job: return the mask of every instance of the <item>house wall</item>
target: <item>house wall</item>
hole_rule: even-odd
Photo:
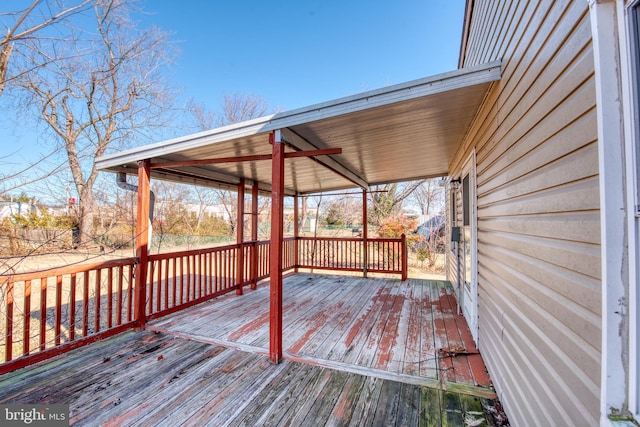
[[[563,0],[525,1],[474,0],[466,47],[460,62],[466,67],[502,58],[503,78],[492,87],[451,167],[451,176],[459,176],[463,163],[475,148],[477,156],[479,347],[512,425],[598,425],[599,409],[601,346],[601,282],[598,159],[593,56],[588,1]],[[449,257],[448,276],[455,279],[455,257]]]

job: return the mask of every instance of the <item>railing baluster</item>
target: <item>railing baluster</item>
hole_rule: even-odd
[[[40,342],[40,350],[44,350],[46,347],[46,335],[47,315],[46,311],[47,307],[47,294],[48,278],[44,277],[40,279]]]
[[[148,280],[145,280],[143,286],[147,286],[147,290],[146,294],[147,296],[147,314],[153,314],[154,284],[155,261],[149,260],[149,264],[147,272],[148,276]]]
[[[218,292],[219,290],[219,256],[220,252],[219,251],[214,253],[213,260],[212,259],[213,265],[212,265],[214,280],[214,292]]]
[[[156,310],[158,313],[161,309],[162,301],[162,260],[158,260],[157,263],[157,283],[155,284],[156,288]]]
[[[95,301],[94,308],[95,306],[94,321],[94,333],[100,332],[101,310],[101,269],[96,269],[95,272]]]
[[[13,336],[13,316],[14,312],[13,308],[14,300],[14,282],[10,280],[7,285],[6,294],[6,323],[5,346],[5,362],[9,362],[12,358]]]
[[[226,266],[225,264],[226,274],[225,273],[226,280],[225,289],[228,289],[232,287],[234,282],[233,277],[234,276],[233,269],[234,261],[233,257],[233,253],[227,249],[226,251],[225,249],[226,261]]]
[[[127,322],[132,322],[133,302],[133,286],[134,278],[135,266],[131,265],[129,268],[128,280],[127,297]]]
[[[179,300],[181,305],[182,304],[184,303],[184,290],[183,286],[182,267],[182,257],[178,257],[176,261],[180,261],[180,262],[176,264],[176,278],[179,277],[180,279],[180,284],[178,285],[178,289],[180,296]],[[179,274],[178,270],[180,270]]]
[[[83,321],[82,319],[83,336],[88,336],[89,310],[89,271],[85,271],[83,279]]]
[[[213,293],[215,292],[214,263],[214,259],[215,253],[211,252],[207,256],[208,278],[209,293]]]
[[[173,258],[172,263],[173,270],[172,289],[172,304],[173,306],[177,306],[176,298],[177,282],[177,258]]]
[[[162,260],[159,262],[164,262],[164,275],[165,273],[164,282],[164,305],[165,309],[166,309],[170,308],[169,301],[169,291],[170,293],[169,284],[169,260]]]
[[[124,271],[123,266],[117,266],[117,279],[118,281],[116,295],[116,326],[120,326],[122,323],[122,306],[123,302],[122,298],[123,292],[123,287]]]
[[[202,271],[202,254],[198,254],[195,260],[194,261],[196,264],[195,269],[196,275],[197,273],[198,293],[198,298],[199,298],[203,296],[202,281],[203,276]]]
[[[31,279],[25,280],[24,287],[24,312],[23,335],[23,355],[27,355],[30,351],[30,343],[31,339],[30,335],[31,313]]]
[[[113,324],[112,317],[113,319],[113,267],[108,267],[107,270],[108,277],[107,280],[107,312],[106,327],[111,328]]]
[[[75,340],[76,318],[76,273],[72,273],[70,276],[70,281],[69,304],[69,340],[71,341]]]
[[[56,278],[56,288],[55,309],[54,338],[54,342],[56,346],[60,344],[61,328],[61,321],[62,299],[62,281],[63,277],[59,274]]]

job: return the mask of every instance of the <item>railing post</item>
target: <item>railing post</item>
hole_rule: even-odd
[[[150,160],[144,160],[139,162],[138,171],[138,197],[136,231],[136,250],[137,262],[135,274],[135,293],[134,318],[139,328],[144,328],[146,324],[146,313],[145,309],[146,297],[147,278],[149,243],[149,229],[150,189]]]
[[[284,177],[284,145],[280,138],[280,131],[275,131],[270,134],[270,141],[272,145],[272,203],[271,226],[270,259],[270,343],[269,348],[270,358],[273,363],[279,363],[283,356],[282,343],[282,282],[283,248],[283,233]]]
[[[255,290],[257,288],[258,266],[258,250],[257,246],[258,234],[258,189],[258,183],[254,181],[252,188],[252,201],[251,224],[251,238],[252,242],[251,251],[250,269],[251,279],[251,289]]]
[[[294,196],[294,240],[294,272],[298,273],[299,257],[299,201],[299,197],[296,193]]]
[[[242,177],[238,186],[237,199],[237,219],[236,223],[237,241],[236,270],[236,295],[243,295],[244,270],[244,249],[243,245],[244,237],[244,220],[245,206],[244,202],[245,190],[245,181]]]
[[[363,221],[362,240],[363,246],[362,250],[363,268],[363,277],[365,278],[367,277],[368,259],[368,224],[367,201],[367,192],[365,188],[363,191],[363,212],[362,210]]]
[[[401,268],[402,274],[401,272],[402,277],[401,280],[403,281],[407,280],[408,274],[408,256],[406,236],[404,233],[401,236],[401,261],[402,265]]]

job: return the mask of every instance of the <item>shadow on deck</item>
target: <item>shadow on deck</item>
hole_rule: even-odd
[[[0,376],[0,403],[70,403],[71,421],[80,425],[423,425],[445,426],[454,425],[506,425],[486,371],[462,316],[457,316],[451,287],[444,281],[365,279],[342,276],[299,274],[284,279],[283,322],[284,361],[276,366],[268,360],[269,286],[264,284],[242,296],[228,295],[152,322],[146,331],[132,332],[74,351],[55,360]]]

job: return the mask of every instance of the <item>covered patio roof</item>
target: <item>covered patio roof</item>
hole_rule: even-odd
[[[138,161],[150,160],[152,165],[151,178],[161,179],[212,187],[236,189],[242,178],[248,186],[256,182],[260,191],[271,191],[271,162],[263,160],[273,152],[268,139],[271,132],[278,131],[282,141],[286,143],[286,152],[341,148],[342,153],[312,157],[288,158],[285,170],[284,193],[288,195],[305,194],[359,187],[365,189],[372,185],[448,175],[449,166],[491,84],[501,78],[501,63],[496,61],[362,93],[302,108],[100,157],[96,163],[99,170],[138,175]],[[222,158],[240,158],[245,161],[188,164],[184,162]]]

